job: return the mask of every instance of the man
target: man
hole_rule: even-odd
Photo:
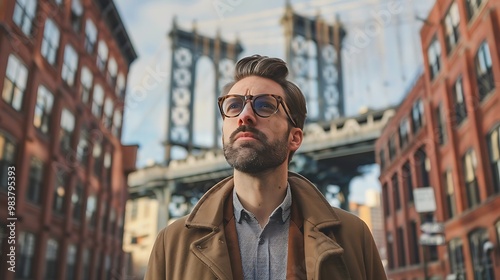
[[[286,63],[279,59],[255,55],[240,60],[236,65],[234,81],[226,86],[218,103],[223,119],[223,147],[226,160],[234,169],[234,175],[221,181],[210,189],[200,200],[189,215],[176,221],[159,233],[150,257],[145,279],[344,279],[387,279],[372,236],[365,223],[355,216],[345,211],[331,207],[321,193],[306,178],[288,171],[288,166],[293,154],[301,145],[306,114],[305,98],[299,88],[287,80],[288,71]]]

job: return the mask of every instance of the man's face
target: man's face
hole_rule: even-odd
[[[237,117],[229,118],[225,118],[223,124],[223,147],[225,156],[229,164],[237,170],[247,173],[257,173],[277,167],[286,161],[290,150],[298,148],[290,144],[292,138],[291,131],[296,129],[291,126],[281,105],[279,105],[277,113],[267,118],[263,118],[256,115],[252,109],[250,101],[248,101],[242,111]],[[284,98],[285,94],[281,86],[272,80],[255,76],[251,76],[243,79],[238,82],[229,90],[228,95],[257,95],[265,93],[277,95]]]

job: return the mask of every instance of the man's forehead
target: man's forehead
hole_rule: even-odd
[[[281,85],[270,79],[257,76],[250,76],[244,78],[237,82],[229,89],[228,94],[254,95],[261,93],[267,93],[279,95],[283,96],[284,92]]]

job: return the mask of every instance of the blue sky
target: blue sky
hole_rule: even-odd
[[[139,56],[131,66],[128,79],[128,97],[124,120],[123,143],[128,144],[139,144],[138,167],[164,161],[164,150],[162,144],[166,136],[167,96],[169,90],[170,42],[167,34],[171,29],[174,15],[180,28],[191,31],[194,25],[199,33],[208,36],[215,36],[218,29],[223,39],[233,42],[237,37],[245,49],[241,56],[259,54],[284,58],[285,49],[283,31],[280,20],[284,13],[285,1],[242,0],[115,0],[123,21]],[[345,106],[347,115],[355,115],[361,107],[381,108],[399,103],[421,65],[421,48],[418,34],[421,24],[415,17],[425,18],[434,1],[430,0],[294,0],[290,0],[294,10],[302,15],[314,17],[318,14],[331,24],[338,14],[348,33],[345,41],[344,64]],[[214,119],[197,117],[195,124],[199,141],[210,138],[211,133],[208,129]],[[377,184],[378,171],[375,167],[368,175],[354,179],[353,184],[366,185]],[[206,100],[198,100],[195,106],[206,115],[212,115],[203,105]],[[353,189],[353,201],[363,200],[363,194]]]

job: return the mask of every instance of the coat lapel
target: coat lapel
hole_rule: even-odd
[[[289,182],[292,188],[293,201],[299,208],[304,221],[304,250],[307,279],[343,279],[350,279],[347,267],[343,259],[343,255],[344,249],[335,241],[333,233],[335,229],[341,226],[341,222],[337,215],[321,193],[306,178],[294,173],[289,173]]]
[[[224,230],[217,230],[213,231],[204,237],[192,243],[190,248],[192,253],[194,254],[211,269],[214,275],[219,279],[233,279],[232,277],[231,264],[227,247],[225,242]]]
[[[305,258],[307,273],[307,279],[339,279],[346,280],[350,279],[349,273],[342,257],[344,250],[339,244],[322,232],[310,228],[305,230]]]

